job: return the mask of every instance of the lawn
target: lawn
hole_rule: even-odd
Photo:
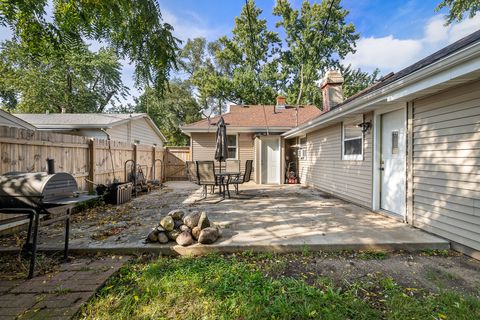
[[[343,279],[319,275],[307,266],[317,264],[318,258],[306,252],[301,255],[246,254],[238,255],[172,258],[164,257],[153,260],[137,259],[121,269],[118,275],[111,278],[97,296],[79,314],[78,319],[386,319],[480,319],[480,301],[478,297],[447,289],[430,290],[400,286],[393,278],[378,272]],[[387,258],[382,254],[356,255],[356,259],[376,261]]]

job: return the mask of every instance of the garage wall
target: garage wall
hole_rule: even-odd
[[[480,250],[480,81],[452,89],[427,98],[415,101],[413,109],[413,205],[414,225],[476,250]]]
[[[372,157],[373,151],[372,136],[371,132],[366,133],[364,137],[364,159],[359,161],[354,161],[342,160],[342,124],[338,123],[329,127],[307,134],[306,158],[299,161],[299,172],[301,183],[317,188],[323,191],[328,192],[357,204],[371,208],[372,204]],[[370,121],[373,117],[373,113],[365,114],[365,121]]]
[[[193,161],[204,160],[213,160],[215,155],[215,133],[191,133],[192,149],[192,157]],[[244,172],[245,164],[245,160],[254,160],[254,138],[252,134],[248,133],[240,133],[237,137],[237,145],[239,149],[237,154],[240,161],[241,168],[241,172]]]

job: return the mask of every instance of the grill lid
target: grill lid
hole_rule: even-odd
[[[28,203],[41,201],[42,202],[48,202],[63,198],[71,197],[78,188],[76,181],[73,176],[67,173],[60,172],[62,173],[49,174],[45,172],[38,172],[34,173],[9,173],[0,176],[0,202],[5,203],[5,198],[27,198],[21,201],[25,201],[29,199]]]

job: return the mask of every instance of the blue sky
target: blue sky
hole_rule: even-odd
[[[441,0],[343,0],[340,4],[350,12],[346,21],[353,23],[361,37],[357,44],[357,53],[347,57],[345,62],[368,71],[372,71],[376,68],[380,69],[382,74],[399,70],[450,43],[480,28],[480,18],[468,19],[461,23],[447,27],[443,26],[445,10],[438,12],[433,11]],[[245,0],[158,0],[165,20],[174,26],[176,36],[183,40],[200,36],[213,40],[223,35],[229,35],[234,25],[234,19],[240,12]],[[266,19],[271,30],[275,30],[275,23],[278,18],[272,15],[272,9],[276,0],[257,0],[255,4],[263,10],[262,17]],[[293,7],[299,8],[303,0],[291,0]]]
[[[392,71],[396,72],[462,37],[480,29],[480,14],[475,17],[447,27],[443,26],[445,10],[436,13],[434,9],[441,0],[342,0],[340,4],[350,12],[347,18],[347,22],[352,22],[361,38],[357,43],[357,52],[346,57],[344,62],[362,70],[369,71],[379,68],[382,75]],[[234,25],[234,19],[240,12],[246,0],[158,0],[164,20],[173,25],[175,35],[184,41],[189,38],[204,37],[210,40],[214,40],[223,35],[229,35]],[[277,18],[272,15],[272,9],[276,0],[256,0],[256,5],[263,10],[262,17],[266,19],[271,30],[275,30],[275,25]],[[126,85],[131,88],[132,95],[138,96],[139,92],[133,88],[133,68],[125,62],[122,77]],[[0,27],[0,40],[8,39],[11,35],[8,29]],[[303,0],[291,0],[293,7],[299,8]],[[133,97],[129,97],[127,102],[133,101]],[[96,48],[99,44],[93,44],[92,49]]]

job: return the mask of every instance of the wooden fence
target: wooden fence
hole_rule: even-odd
[[[190,147],[167,147],[164,157],[165,163],[165,174],[166,180],[187,180],[186,161],[192,161]]]
[[[115,179],[121,182],[125,181],[125,161],[134,159],[142,168],[148,180],[165,180],[163,161],[164,152],[162,148],[157,148],[153,146],[139,145],[116,141],[111,141],[78,136],[39,131],[32,131],[16,128],[0,126],[0,174],[13,171],[26,172],[46,171],[46,158],[55,158],[55,168],[57,172],[68,172],[74,176],[78,184],[80,190],[93,190],[93,184],[88,182],[87,179],[98,184],[109,184]]]

